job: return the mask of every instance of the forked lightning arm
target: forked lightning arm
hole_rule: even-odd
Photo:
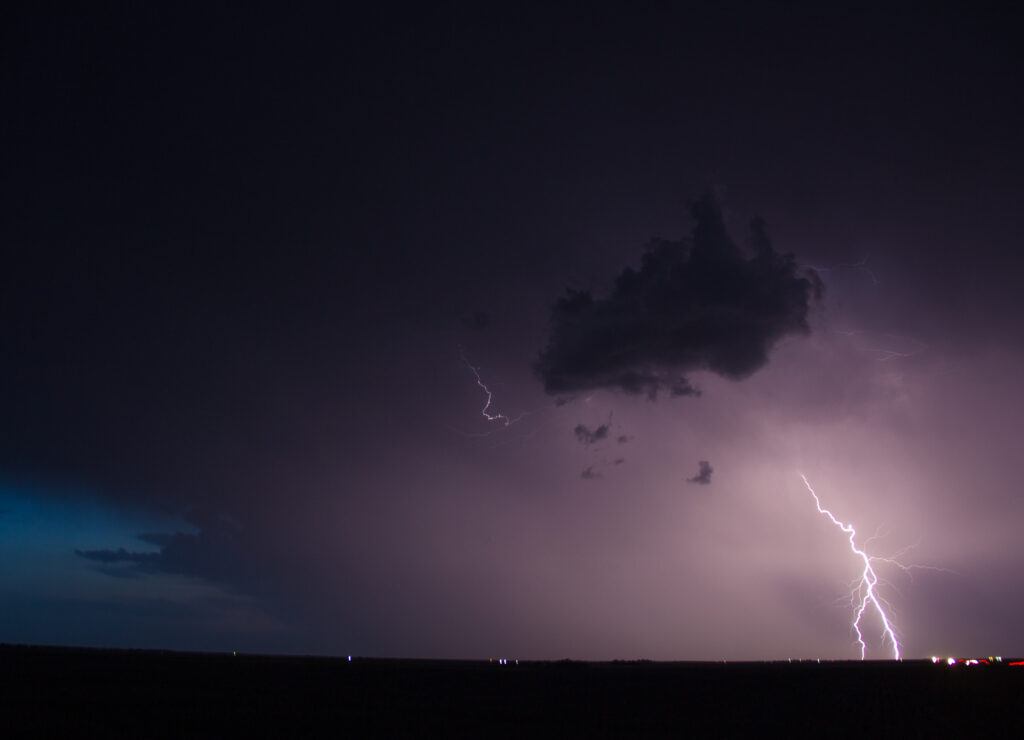
[[[894,659],[901,660],[900,648],[898,640],[875,589],[879,579],[872,566],[872,558],[864,551],[858,548],[855,543],[855,530],[853,526],[840,521],[828,510],[822,507],[820,500],[804,474],[800,475],[815,501],[818,512],[828,517],[830,521],[848,535],[851,550],[865,565],[855,590],[854,608],[855,614],[852,626],[856,634],[861,653],[861,660],[865,660],[866,648],[861,629],[861,621],[865,612],[871,607],[876,611],[883,625],[883,639],[887,639],[891,643]],[[859,604],[855,601],[859,595]]]
[[[479,368],[472,365],[467,359],[460,347],[460,354],[463,361],[472,372],[476,380],[477,384],[486,394],[486,401],[484,406],[481,411],[482,415],[489,421],[500,421],[507,427],[519,421],[525,414],[525,412],[513,418],[501,413],[488,413],[493,401],[493,394],[483,381],[479,373]]]

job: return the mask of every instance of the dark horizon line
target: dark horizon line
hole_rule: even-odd
[[[575,658],[517,658],[500,655],[473,658],[368,656],[364,655],[247,652],[157,648],[107,647],[51,644],[0,643],[0,652],[23,651],[86,653],[146,654],[188,657],[230,657],[293,660],[336,661],[343,663],[413,663],[474,664],[491,663],[498,665],[500,660],[506,659],[510,668],[520,664],[539,665],[579,664],[584,665],[716,665],[733,664],[740,665],[791,664],[845,664],[872,665],[910,663],[936,663],[931,657],[894,659],[890,658],[860,659],[806,658],[770,659],[669,660],[645,658],[618,658],[599,660]],[[1008,665],[1021,659],[1016,656],[999,655],[999,661],[993,661],[992,665]],[[946,666],[949,656],[938,656],[938,664]],[[981,655],[978,660],[991,657]]]

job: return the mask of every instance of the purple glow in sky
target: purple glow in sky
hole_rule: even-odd
[[[58,16],[27,8],[4,23],[7,155],[0,177],[11,217],[0,220],[0,600],[0,642],[395,656],[706,660],[860,657],[846,587],[865,572],[838,529],[813,507],[801,472],[872,557],[902,656],[1024,654],[1020,474],[1024,355],[1019,172],[1024,164],[1021,55],[1010,25],[993,10],[725,6],[708,8],[498,14],[427,9],[409,14],[166,8],[82,9]],[[864,633],[867,659],[893,656],[872,615]],[[903,570],[884,561],[897,556],[934,567]]]

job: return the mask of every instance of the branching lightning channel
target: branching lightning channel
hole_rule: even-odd
[[[506,428],[521,420],[527,413],[523,412],[513,418],[501,413],[490,413],[489,410],[491,408],[493,400],[493,393],[483,381],[479,372],[480,368],[473,365],[468,361],[462,348],[460,346],[460,355],[463,361],[473,374],[476,380],[477,385],[483,390],[486,395],[486,401],[481,411],[482,415],[489,421],[497,421],[502,422]]]
[[[861,653],[861,661],[866,657],[866,644],[863,638],[861,622],[866,610],[875,609],[883,625],[883,641],[888,640],[891,645],[894,660],[901,660],[899,642],[881,601],[875,590],[879,580],[872,564],[873,558],[855,544],[856,531],[852,525],[841,522],[829,510],[822,507],[820,499],[803,473],[801,478],[814,499],[818,512],[828,517],[831,522],[847,534],[851,551],[863,562],[864,568],[859,579],[855,584],[852,599],[854,610],[853,630],[856,634]]]

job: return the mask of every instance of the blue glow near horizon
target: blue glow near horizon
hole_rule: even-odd
[[[196,534],[198,528],[173,515],[133,505],[110,502],[86,490],[0,479],[0,620],[0,643],[175,649],[220,649],[227,637],[249,651],[276,649],[279,624],[251,599],[201,577],[184,574],[116,568],[79,556],[74,550],[118,550],[155,553],[161,548],[138,539],[139,533]]]
[[[72,549],[101,549],[122,547],[137,551],[156,551],[155,547],[138,539],[138,534],[144,532],[195,532],[196,528],[179,517],[154,512],[137,506],[112,504],[86,492],[73,497],[57,490],[0,481],[0,548],[16,541],[35,548],[48,549],[56,545]]]
[[[96,571],[95,565],[77,555],[74,550],[124,549],[139,552],[158,552],[160,548],[137,539],[144,532],[194,532],[196,528],[179,518],[133,506],[112,504],[86,492],[73,496],[67,489],[49,488],[45,486],[0,481],[0,591],[28,593],[79,593],[97,588],[99,579],[113,580]]]

